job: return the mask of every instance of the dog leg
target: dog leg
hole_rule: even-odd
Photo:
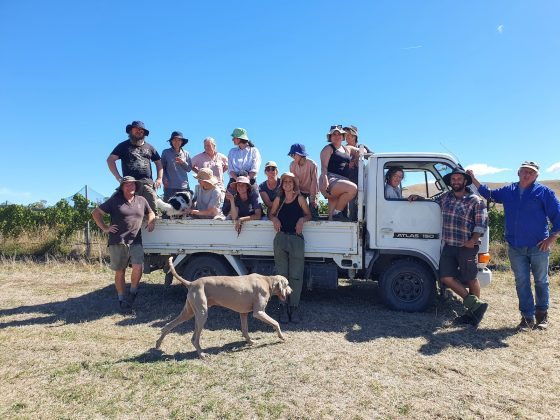
[[[208,355],[203,352],[200,345],[200,341],[201,333],[204,327],[207,320],[208,314],[208,310],[205,304],[199,306],[195,306],[195,329],[191,341],[197,352],[200,358],[204,358]]]
[[[191,305],[187,302],[185,306],[181,312],[178,316],[163,327],[161,334],[159,338],[156,342],[155,348],[159,349],[163,340],[166,335],[179,325],[189,320],[194,316],[194,312]]]
[[[264,309],[260,310],[254,310],[253,312],[253,316],[258,319],[272,326],[276,331],[278,336],[281,340],[285,341],[285,338],[281,331],[279,323],[275,320],[265,313]]]
[[[248,331],[248,313],[240,313],[241,325],[241,329],[243,336],[246,340],[249,345],[253,345],[254,341],[250,338]]]

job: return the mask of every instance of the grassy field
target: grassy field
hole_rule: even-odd
[[[494,283],[482,293],[491,306],[479,329],[450,327],[450,321],[462,307],[456,299],[441,300],[427,313],[410,314],[388,311],[379,301],[375,284],[358,283],[340,286],[339,290],[307,293],[303,301],[305,323],[284,328],[287,342],[280,342],[271,328],[251,318],[250,331],[258,344],[246,347],[240,334],[238,314],[219,308],[212,308],[201,342],[211,357],[199,361],[190,342],[193,324],[192,320],[164,339],[161,352],[152,349],[162,326],[180,312],[186,292],[177,284],[165,289],[159,272],[145,277],[135,315],[124,316],[117,313],[111,272],[105,266],[80,263],[38,263],[4,260],[0,262],[0,418],[235,418],[558,418],[560,410],[560,335],[557,328],[559,275],[552,276],[551,329],[546,332],[514,333],[519,319],[511,272],[495,273]],[[275,304],[270,304],[268,312],[275,315]]]

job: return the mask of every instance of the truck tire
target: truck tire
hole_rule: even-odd
[[[190,281],[193,281],[199,278],[209,276],[226,276],[231,274],[231,270],[228,264],[221,257],[210,255],[201,255],[199,256],[194,256],[187,261],[182,271],[182,277]]]
[[[386,305],[395,310],[409,312],[418,312],[426,310],[433,302],[435,294],[435,280],[432,273],[420,263],[409,260],[397,260],[390,265],[383,273],[381,277],[380,287],[383,299]]]

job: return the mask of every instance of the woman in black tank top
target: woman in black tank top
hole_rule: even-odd
[[[268,218],[272,221],[276,234],[273,245],[275,264],[277,273],[287,278],[292,289],[288,301],[290,306],[284,305],[279,321],[283,323],[292,322],[296,323],[301,322],[302,316],[299,306],[300,297],[303,284],[304,262],[304,251],[303,224],[312,218],[306,199],[299,192],[298,180],[292,172],[282,174],[279,193],[273,202]]]
[[[358,155],[360,151],[355,147],[342,145],[345,132],[339,124],[338,126],[332,126],[327,136],[329,143],[321,152],[321,174],[319,182],[321,193],[328,199],[329,215],[329,220],[346,221],[351,221],[344,213],[348,204],[357,195],[357,184],[349,180],[350,170],[349,166],[353,156]]]

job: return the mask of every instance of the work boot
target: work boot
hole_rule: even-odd
[[[287,324],[290,320],[289,312],[287,304],[281,304],[280,307],[279,322],[283,324]]]
[[[462,315],[455,318],[452,322],[453,325],[459,325],[472,324],[473,321],[472,316],[470,312],[466,312],[466,313]]]
[[[481,302],[477,309],[471,311],[472,320],[471,325],[478,327],[479,323],[481,322],[488,307],[488,304],[484,302]]]
[[[120,300],[119,303],[120,314],[129,314],[133,312],[132,306],[131,305],[128,301],[124,300]]]
[[[535,322],[533,318],[527,318],[523,316],[522,316],[519,324],[517,327],[517,332],[527,332],[532,330],[535,326]]]
[[[290,321],[295,324],[301,323],[303,320],[301,309],[297,306],[290,306],[289,309],[289,313]]]
[[[340,212],[332,216],[332,220],[334,221],[347,222],[351,222],[351,221],[344,213]]]
[[[534,329],[542,330],[546,330],[548,327],[548,316],[547,311],[537,310],[535,316],[535,322]]]

